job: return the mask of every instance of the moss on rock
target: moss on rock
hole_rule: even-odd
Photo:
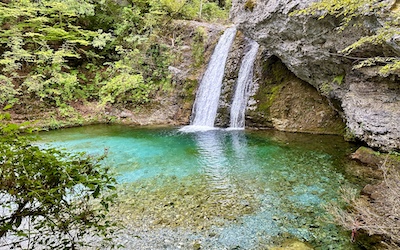
[[[248,125],[259,128],[268,127],[272,127],[283,131],[298,132],[305,132],[327,134],[343,134],[345,126],[343,122],[337,113],[330,105],[327,99],[322,96],[310,85],[296,77],[293,73],[289,71],[280,59],[271,55],[268,59],[263,61],[260,67],[258,79],[260,79],[258,91],[253,97],[257,102],[256,108],[248,112]]]

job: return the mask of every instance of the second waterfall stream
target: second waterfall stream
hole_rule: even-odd
[[[236,85],[236,88],[230,111],[230,128],[245,128],[245,112],[250,95],[253,85],[253,74],[254,62],[256,58],[259,47],[258,43],[254,41],[250,40],[248,46],[246,46],[248,50],[242,60]]]

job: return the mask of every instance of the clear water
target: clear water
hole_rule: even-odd
[[[90,154],[101,154],[106,147],[110,152],[105,164],[116,167],[119,182],[132,183],[132,196],[139,195],[134,188],[140,186],[142,195],[149,203],[140,208],[143,218],[157,212],[158,217],[166,216],[164,221],[168,221],[164,206],[156,211],[151,210],[152,205],[169,199],[173,201],[184,219],[161,224],[165,227],[186,227],[190,229],[193,223],[205,230],[213,230],[218,232],[206,249],[219,249],[233,249],[264,249],[284,238],[295,238],[309,243],[316,249],[357,249],[350,242],[348,233],[328,222],[323,206],[329,202],[337,199],[339,186],[348,183],[342,167],[347,155],[353,150],[352,145],[345,142],[339,137],[329,136],[285,133],[273,131],[214,130],[190,133],[179,132],[176,128],[135,128],[117,125],[96,125],[40,133],[42,142],[72,151],[84,151]],[[151,183],[152,188],[142,188]],[[192,208],[190,202],[197,203]]]

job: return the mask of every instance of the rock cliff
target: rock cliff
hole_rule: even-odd
[[[359,70],[352,69],[356,57],[362,57],[374,55],[385,55],[400,56],[398,40],[378,47],[369,46],[357,51],[353,57],[342,56],[339,52],[346,47],[364,35],[373,32],[380,24],[379,20],[372,15],[363,17],[363,27],[349,28],[339,33],[335,29],[341,20],[329,16],[319,21],[317,17],[309,16],[294,16],[289,14],[293,11],[305,7],[314,0],[233,0],[231,19],[245,35],[259,42],[267,52],[265,60],[272,56],[279,58],[287,68],[302,80],[310,84],[323,95],[327,96],[331,106],[335,108],[346,122],[348,133],[356,139],[363,141],[370,146],[384,150],[400,150],[400,83],[399,76],[383,77],[378,76],[375,68],[366,68]]]

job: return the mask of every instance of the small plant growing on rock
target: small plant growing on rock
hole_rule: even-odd
[[[194,67],[198,68],[202,66],[204,63],[204,59],[205,45],[204,45],[206,38],[207,35],[205,29],[202,27],[198,27],[195,31],[192,47],[192,53],[194,61]]]
[[[254,9],[256,5],[256,4],[255,0],[247,0],[244,6],[244,9],[247,11],[251,11],[251,13]]]

